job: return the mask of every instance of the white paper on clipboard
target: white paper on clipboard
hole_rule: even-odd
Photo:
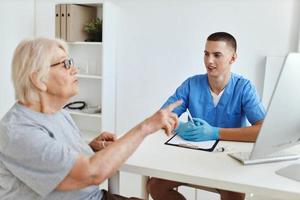
[[[176,135],[174,136],[165,143],[168,144],[172,145],[185,147],[195,149],[209,149],[213,148],[216,143],[216,140],[204,141],[196,142],[192,141],[188,141],[181,138],[180,136]]]

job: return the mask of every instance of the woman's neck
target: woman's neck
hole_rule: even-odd
[[[67,103],[68,99],[64,99],[56,97],[51,97],[47,96],[47,97],[43,95],[39,95],[39,101],[35,101],[27,103],[21,102],[20,103],[28,108],[37,112],[48,114],[53,114],[57,112],[62,109],[65,104]]]

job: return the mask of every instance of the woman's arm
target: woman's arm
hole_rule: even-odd
[[[163,109],[158,111],[153,115],[142,122],[125,134],[119,139],[104,149],[95,153],[92,157],[88,157],[80,154],[77,158],[74,166],[69,173],[62,182],[58,185],[56,189],[61,190],[69,190],[78,189],[86,187],[90,185],[97,185],[101,183],[105,180],[113,175],[137,148],[146,136],[163,128],[168,135],[171,134],[172,130],[177,127],[178,123],[178,116],[171,111],[182,103],[178,101]]]

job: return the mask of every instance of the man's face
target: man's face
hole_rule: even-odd
[[[60,63],[56,65],[51,67],[50,68],[48,78],[46,82],[47,88],[47,93],[52,96],[59,98],[67,99],[71,97],[76,95],[78,92],[78,83],[76,75],[77,73],[77,68],[73,66],[68,69],[63,65],[65,64],[60,62],[62,62],[68,58],[68,57],[64,51],[58,47],[57,46],[56,53],[57,51],[57,55],[55,58],[52,62],[52,64],[56,63]]]
[[[225,76],[230,74],[231,68],[232,63],[236,60],[236,54],[231,46],[229,45],[224,41],[207,41],[205,46],[204,57],[204,61],[206,68],[208,76],[216,78],[221,76]]]

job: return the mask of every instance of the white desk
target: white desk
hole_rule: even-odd
[[[283,199],[300,199],[300,182],[288,179],[275,174],[275,171],[292,163],[300,162],[300,160],[296,161],[290,161],[244,166],[227,155],[228,152],[244,151],[250,151],[252,147],[253,143],[227,142],[220,141],[217,147],[224,146],[228,148],[227,152],[208,152],[183,148],[163,144],[168,138],[161,132],[147,137],[138,149],[126,162],[119,171],[121,171],[139,174],[143,176],[151,176],[193,184],[222,189],[232,190],[233,191],[250,193]],[[118,192],[119,183],[118,182],[118,174],[111,179],[111,188],[113,192]],[[300,152],[300,145],[293,148]]]

